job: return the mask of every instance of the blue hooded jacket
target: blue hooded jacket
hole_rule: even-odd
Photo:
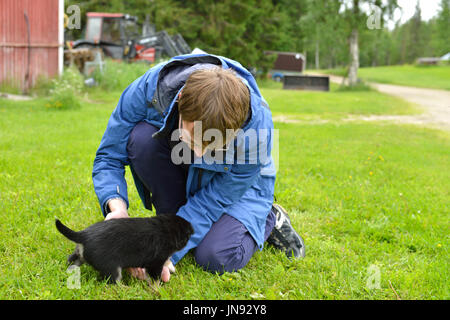
[[[247,229],[261,250],[263,247],[266,219],[273,202],[275,175],[275,168],[271,155],[273,132],[272,116],[267,104],[262,96],[252,75],[237,62],[223,57],[205,54],[178,56],[153,67],[126,88],[110,118],[94,160],[92,176],[95,190],[104,216],[108,213],[105,206],[109,199],[121,197],[129,207],[125,174],[125,166],[129,164],[126,148],[129,135],[132,130],[139,122],[144,121],[161,129],[154,134],[154,138],[167,137],[178,123],[176,98],[190,74],[197,69],[219,66],[225,69],[231,68],[248,87],[250,94],[250,116],[242,128],[241,134],[230,145],[222,162],[208,160],[206,156],[197,159],[189,167],[186,188],[187,203],[179,209],[177,215],[192,223],[194,233],[185,248],[171,256],[175,265],[189,250],[196,247],[208,232],[213,224],[225,213],[239,220]],[[262,133],[257,136],[257,149],[250,147],[251,130]],[[137,190],[145,205],[143,186],[135,179]],[[235,155],[244,155],[244,159]]]

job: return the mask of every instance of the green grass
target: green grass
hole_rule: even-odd
[[[427,88],[450,90],[450,65],[436,66],[424,66],[403,65],[399,66],[392,66],[372,67],[360,68],[357,75],[365,81],[400,85]],[[343,76],[346,72],[342,69],[337,69],[333,70],[322,70],[322,72]]]
[[[105,59],[105,69],[103,73],[97,72],[93,75],[98,84],[101,89],[108,91],[119,91],[124,89],[133,81],[139,77],[146,72],[146,71],[155,64],[150,65],[144,62],[132,63],[128,63],[121,61],[114,61],[110,59]]]
[[[146,283],[126,276],[122,284],[113,286],[97,279],[97,272],[87,265],[81,266],[81,289],[67,288],[66,258],[75,246],[58,233],[54,226],[54,216],[75,229],[82,229],[102,218],[91,180],[92,163],[109,116],[121,92],[90,92],[90,103],[83,101],[81,109],[49,110],[44,106],[45,100],[14,102],[0,99],[0,271],[2,275],[0,290],[0,299],[322,299],[396,299],[392,286],[402,299],[449,299],[448,248],[450,171],[449,166],[450,137],[446,132],[411,126],[384,125],[340,122],[340,118],[347,114],[391,113],[400,114],[411,111],[410,106],[375,92],[347,93],[343,92],[319,93],[284,91],[264,87],[263,91],[275,115],[285,112],[300,118],[326,116],[335,122],[317,125],[274,123],[280,134],[280,165],[276,183],[276,194],[279,202],[289,211],[294,226],[304,238],[307,246],[306,259],[291,261],[270,246],[256,253],[245,268],[238,272],[219,275],[209,273],[196,266],[192,254],[188,254],[177,266],[177,272],[157,295],[146,287]],[[132,216],[146,216],[150,213],[144,209],[135,190],[129,169],[126,173]],[[371,289],[366,287],[371,264],[380,269],[380,289]]]
[[[281,83],[277,89],[273,84],[267,85],[264,83],[261,89],[263,95],[268,102],[274,116],[288,116],[293,119],[340,119],[345,118],[349,115],[389,114],[402,115],[420,113],[419,109],[417,106],[395,97],[380,93],[374,90],[357,92],[349,91],[339,91],[339,86],[335,84],[331,84],[331,91],[326,93],[322,92],[290,90],[281,90]]]

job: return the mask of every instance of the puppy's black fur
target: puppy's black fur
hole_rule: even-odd
[[[175,215],[166,214],[148,218],[132,218],[114,219],[98,222],[83,230],[78,232],[71,230],[56,219],[56,228],[68,239],[77,243],[75,250],[68,258],[68,262],[80,265],[86,262],[96,269],[112,283],[120,281],[122,268],[132,267],[143,267],[152,278],[156,279],[160,277],[164,263],[172,254],[182,249],[187,243],[194,231],[190,223],[182,218]]]

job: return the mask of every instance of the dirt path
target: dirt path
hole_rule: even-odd
[[[406,116],[399,116],[387,115],[358,117],[359,119],[368,121],[387,120],[403,123],[410,123],[426,125],[429,124],[445,129],[450,130],[450,91],[433,89],[410,87],[397,85],[374,83],[370,83],[371,86],[375,88],[380,92],[396,96],[422,107],[426,112],[420,115]],[[344,78],[338,76],[330,75],[330,81],[341,84]],[[308,73],[312,75],[314,73]]]

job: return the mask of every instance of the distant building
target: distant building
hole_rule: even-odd
[[[40,76],[52,77],[61,73],[63,69],[64,15],[64,0],[0,0],[0,85],[5,84],[19,88],[25,91],[32,87]]]
[[[440,59],[439,57],[421,57],[423,58],[418,58],[416,61],[417,64],[426,65],[437,65],[439,63]]]
[[[300,53],[296,52],[290,52],[268,51],[263,52],[269,55],[276,54],[277,56],[272,70],[269,72],[274,80],[279,81],[283,79],[284,75],[298,75],[302,74],[305,68],[306,64],[306,59],[304,55]]]
[[[442,61],[450,61],[450,52],[446,54],[439,59]]]
[[[445,61],[450,61],[450,52],[441,57],[422,57],[417,59],[416,62],[417,64],[426,65],[436,65],[440,63],[438,62]]]

